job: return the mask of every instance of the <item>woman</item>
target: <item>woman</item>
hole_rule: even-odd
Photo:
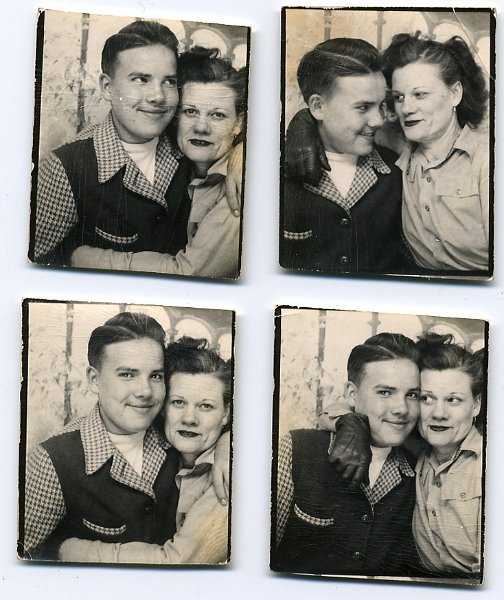
[[[246,71],[234,69],[228,60],[219,57],[219,50],[195,47],[180,56],[178,78],[181,94],[177,123],[177,142],[180,149],[193,163],[193,177],[188,188],[192,202],[188,225],[188,245],[174,256],[152,252],[126,253],[87,247],[78,248],[72,255],[72,267],[128,270],[208,277],[237,278],[239,272],[239,241],[241,220],[231,213],[226,198],[226,177],[230,161],[235,162],[237,156],[241,156],[240,145],[246,102]]]
[[[478,576],[481,570],[481,536],[483,450],[483,438],[476,425],[476,420],[481,411],[484,391],[483,358],[482,353],[472,353],[453,343],[451,335],[429,334],[417,343],[421,354],[421,385],[419,431],[430,447],[420,454],[417,465],[416,502],[413,520],[413,531],[416,545],[423,566],[429,572],[443,575]]]
[[[155,564],[218,564],[228,561],[228,509],[219,502],[212,484],[212,469],[217,443],[223,432],[227,431],[230,419],[232,375],[231,364],[225,361],[214,351],[208,348],[208,342],[203,339],[196,340],[186,337],[169,345],[165,354],[167,397],[162,413],[164,420],[164,431],[168,440],[180,453],[180,469],[175,479],[180,491],[176,519],[177,534],[162,546],[140,542],[132,542],[125,544],[112,544],[73,539],[65,541],[60,548],[60,559],[69,562],[109,562]]]
[[[397,34],[383,54],[384,73],[393,95],[395,110],[408,143],[397,163],[403,172],[403,208],[402,213],[403,231],[416,263],[422,269],[433,271],[462,271],[489,272],[489,166],[488,137],[476,129],[484,119],[488,96],[481,68],[477,65],[466,43],[460,37],[454,37],[443,43],[423,38],[417,35]]]

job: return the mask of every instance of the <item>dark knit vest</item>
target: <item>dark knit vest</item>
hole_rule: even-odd
[[[72,190],[78,216],[77,224],[61,243],[40,261],[52,264],[68,264],[71,253],[78,247],[84,245],[120,251],[151,251],[175,254],[187,245],[187,226],[191,205],[187,190],[192,168],[191,162],[185,156],[180,159],[178,168],[165,194],[166,207],[127,188],[123,182],[126,165],[105,183],[98,183],[98,165],[92,137],[67,144],[54,151],[65,169]]]
[[[416,565],[416,554],[413,547],[411,525],[415,499],[415,477],[403,477],[401,483],[372,507],[361,488],[343,481],[337,476],[327,457],[330,433],[318,430],[299,430],[291,432],[293,445],[292,470],[294,493],[292,508],[283,537],[272,565],[273,570],[318,574],[392,575],[407,576]]]
[[[175,519],[179,495],[175,480],[179,461],[178,454],[172,447],[167,452],[167,457],[160,470],[153,487],[155,499],[149,495],[117,481],[110,476],[112,457],[97,471],[89,476],[85,472],[84,452],[79,430],[61,434],[45,441],[42,445],[48,453],[56,470],[63,495],[67,514],[44,545],[40,558],[56,560],[58,548],[62,541],[71,537],[117,543],[136,541],[161,544],[174,536],[176,529]]]

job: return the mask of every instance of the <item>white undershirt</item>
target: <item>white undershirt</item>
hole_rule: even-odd
[[[369,469],[369,478],[370,482],[369,485],[372,489],[377,480],[381,470],[391,450],[390,446],[385,448],[370,446],[372,453],[372,458]]]
[[[149,141],[142,144],[133,144],[122,141],[121,142],[125,150],[136,164],[140,170],[151,184],[154,186],[156,149],[159,140],[159,136]]]
[[[123,435],[108,433],[111,440],[138,475],[142,477],[143,463],[143,442],[145,434],[145,431],[141,431],[133,434]]]
[[[350,188],[356,172],[358,156],[349,154],[339,153],[335,153],[326,151],[326,155],[331,169],[328,173],[330,178],[344,199],[346,197]]]

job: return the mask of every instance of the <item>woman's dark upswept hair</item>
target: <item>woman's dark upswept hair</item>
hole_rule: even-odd
[[[334,38],[321,43],[302,57],[297,70],[297,78],[299,87],[306,103],[313,94],[324,94],[330,92],[336,84],[339,77],[364,75],[381,71],[382,65],[380,55],[377,49],[369,43],[361,39],[347,38]]]
[[[420,361],[420,370],[430,370],[441,371],[449,369],[456,369],[467,374],[471,381],[471,391],[474,398],[480,395],[481,403],[480,413],[476,419],[477,426],[481,433],[485,425],[486,415],[486,348],[481,349],[474,353],[455,343],[452,334],[444,334],[428,333],[418,339],[417,346],[421,356]]]
[[[148,338],[160,344],[161,348],[164,348],[165,336],[165,332],[159,323],[153,318],[143,313],[122,312],[109,319],[102,325],[92,331],[88,344],[88,359],[89,365],[98,369],[101,367],[103,355],[106,346],[120,342]]]
[[[222,83],[234,91],[235,97],[235,107],[237,115],[245,113],[246,99],[247,69],[244,67],[238,71],[232,65],[230,60],[220,56],[220,50],[216,48],[207,48],[199,46],[195,46],[182,54],[179,59],[179,71],[178,80],[179,88],[181,88],[187,83]]]
[[[420,359],[420,355],[415,343],[410,338],[398,333],[394,333],[384,332],[368,338],[364,343],[357,346],[352,349],[347,364],[347,379],[355,384],[359,385],[364,374],[364,370],[367,363],[403,359],[408,359],[417,365]]]
[[[102,53],[101,66],[102,72],[110,76],[113,76],[118,54],[122,51],[130,49],[154,45],[161,45],[172,51],[177,59],[178,53],[178,41],[174,33],[167,27],[155,21],[149,21],[139,20],[133,22],[121,29],[118,33],[113,35],[106,40]]]
[[[468,125],[473,128],[477,127],[482,121],[485,115],[488,95],[484,78],[481,67],[475,61],[467,44],[462,38],[455,36],[443,43],[421,37],[420,31],[413,35],[401,33],[394,36],[390,45],[383,53],[384,74],[388,85],[391,86],[393,71],[412,63],[418,62],[437,66],[442,80],[448,87],[460,80],[463,90],[463,95],[460,103],[457,107],[457,116],[460,126]]]
[[[208,341],[204,338],[198,339],[184,336],[179,340],[167,345],[165,352],[165,373],[167,392],[169,396],[170,380],[171,376],[177,373],[198,374],[209,374],[213,375],[222,382],[224,387],[223,396],[224,405],[226,408],[230,407],[232,395],[232,366],[230,361],[226,361],[219,356],[215,350],[210,349]]]

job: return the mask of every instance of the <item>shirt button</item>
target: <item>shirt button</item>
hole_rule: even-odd
[[[363,559],[364,558],[362,553],[358,551],[357,551],[353,553],[352,557],[354,561],[362,561]]]
[[[428,183],[429,181],[429,184],[432,180],[432,179],[429,175],[426,179]]]
[[[349,219],[345,218],[342,218],[340,222],[340,226],[343,228],[348,228],[350,224],[350,223]]]
[[[362,522],[367,523],[371,522],[371,516],[367,514],[364,514],[361,518]]]
[[[165,217],[161,215],[158,215],[156,218],[156,222],[159,223],[163,222],[165,219]]]
[[[461,492],[460,495],[461,498],[465,498],[466,497],[466,493],[465,492]]]
[[[147,504],[144,509],[144,513],[147,515],[151,515],[154,511],[154,508],[152,504]]]
[[[437,237],[436,236],[435,241],[436,243],[440,243],[442,241]]]
[[[427,212],[430,212],[430,207],[428,205],[424,205],[426,206],[424,207]]]
[[[436,484],[437,487],[441,487],[441,485],[442,485],[440,481],[437,481]]]
[[[349,260],[347,256],[342,256],[340,259],[340,264],[343,265],[348,265],[349,261]]]
[[[457,189],[456,193],[460,196],[462,194],[462,190],[461,189]]]
[[[433,509],[431,513],[432,515],[432,516],[436,517],[436,511],[434,510]]]

